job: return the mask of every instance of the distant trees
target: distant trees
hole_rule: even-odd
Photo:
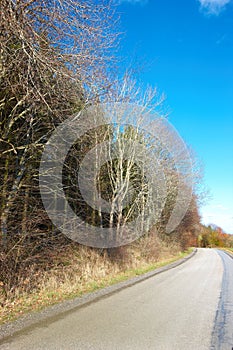
[[[202,225],[200,231],[198,238],[198,245],[201,247],[224,247],[233,248],[233,235],[228,234],[224,232],[221,228],[215,225],[210,225],[206,227],[206,226]]]

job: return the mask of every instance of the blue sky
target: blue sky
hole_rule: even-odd
[[[204,181],[210,191],[212,198],[201,210],[203,224],[214,223],[220,226],[228,233],[233,233],[233,0],[119,0],[118,10],[121,14],[121,29],[124,33],[119,54],[123,57],[127,57],[126,65],[135,61],[140,63],[143,68],[140,74],[140,80],[145,85],[149,84],[158,87],[159,91],[165,93],[170,111],[169,120],[176,128],[185,141],[194,149],[200,159],[204,163],[205,171]]]

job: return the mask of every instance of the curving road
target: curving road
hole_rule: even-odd
[[[198,350],[211,349],[232,350],[233,346],[233,259],[223,252],[209,249],[198,249],[197,254],[185,263],[123,290],[59,317],[54,318],[53,321],[45,322],[5,340],[0,346],[0,350],[43,350],[85,350],[89,349],[98,350],[144,350],[148,349],[159,350]]]

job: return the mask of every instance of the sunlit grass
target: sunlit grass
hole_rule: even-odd
[[[105,276],[100,272],[83,279],[78,276],[74,276],[70,278],[72,268],[75,275],[75,261],[73,266],[69,264],[69,272],[64,280],[60,283],[56,276],[51,275],[47,280],[41,281],[40,290],[29,293],[20,294],[12,300],[9,300],[5,302],[4,306],[1,306],[0,312],[1,316],[1,324],[12,321],[25,314],[31,312],[39,311],[44,308],[72,298],[79,297],[84,294],[96,291],[103,288],[129,279],[143,274],[169,264],[190,254],[193,248],[191,248],[184,252],[180,252],[171,257],[161,257],[158,262],[151,263],[143,261],[135,268],[127,268],[123,271],[119,271],[119,269],[113,267]],[[98,268],[101,269],[101,262]]]

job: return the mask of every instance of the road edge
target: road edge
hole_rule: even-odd
[[[62,302],[48,307],[40,311],[32,313],[27,314],[12,322],[7,323],[0,326],[0,345],[8,341],[13,337],[23,332],[28,331],[33,328],[40,325],[43,321],[43,325],[51,322],[60,315],[60,317],[64,317],[65,315],[78,309],[86,306],[103,298],[108,297],[122,290],[130,287],[136,284],[146,280],[159,274],[174,268],[184,263],[193,257],[199,249],[195,248],[192,253],[185,257],[165,266],[156,269],[139,276],[134,277],[122,282],[100,289],[98,291],[85,294],[83,296],[68,300]]]
[[[231,315],[233,313],[233,309],[229,309],[229,305],[233,305],[232,300],[233,299],[229,299],[229,286],[228,288],[229,279],[228,272],[226,268],[226,263],[223,257],[225,255],[233,259],[233,254],[223,249],[214,249],[221,258],[222,264],[224,269],[222,279],[221,288],[218,305],[215,316],[211,339],[211,345],[210,350],[230,349],[228,350],[233,349],[232,344],[233,332],[230,340],[228,343],[228,335],[225,335],[225,331],[229,333],[226,327],[228,323],[226,318],[230,311]],[[227,338],[227,343],[225,342]]]
[[[222,251],[227,254],[227,255],[233,259],[233,253],[230,252],[226,250],[222,249],[221,251]]]

